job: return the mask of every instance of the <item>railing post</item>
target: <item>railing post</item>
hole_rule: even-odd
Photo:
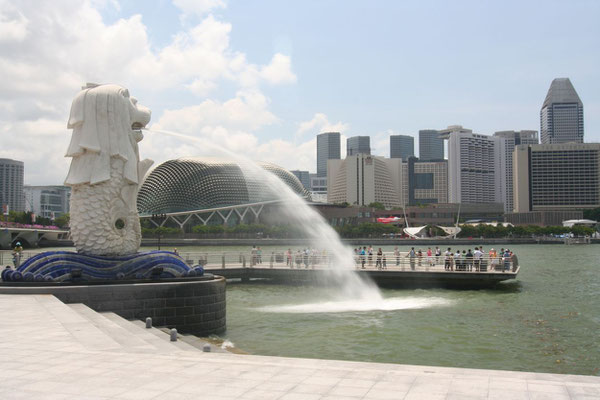
[[[225,262],[225,254],[223,254],[222,257],[222,268],[224,269],[226,267]]]

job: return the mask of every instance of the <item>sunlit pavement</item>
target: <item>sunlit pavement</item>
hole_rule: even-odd
[[[503,399],[600,399],[600,377],[402,365],[239,355],[222,353],[205,353],[180,341],[170,343],[167,335],[157,341],[157,331],[152,334],[139,323],[119,321],[109,314],[94,315],[80,306],[69,306],[48,295],[0,295],[0,333],[3,339],[0,343],[0,399],[298,399]]]

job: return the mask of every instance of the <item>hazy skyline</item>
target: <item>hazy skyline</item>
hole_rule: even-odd
[[[288,169],[316,170],[316,135],[322,131],[339,130],[344,136],[371,135],[372,154],[388,156],[390,133],[416,136],[415,147],[418,152],[418,129],[441,129],[457,123],[484,135],[503,130],[539,130],[539,111],[552,79],[569,76],[584,105],[585,142],[600,142],[600,54],[599,3],[590,1],[558,2],[405,2],[311,1],[299,2],[261,1],[181,0],[149,2],[135,1],[61,1],[49,2],[0,0],[0,129],[3,141],[0,156],[24,161],[26,184],[62,184],[70,161],[63,156],[71,134],[65,127],[71,100],[84,82],[111,82],[121,84],[153,111],[151,127],[176,131],[219,142],[254,159],[274,162]],[[140,145],[141,154],[159,163],[171,158],[208,153],[176,139],[148,133]]]

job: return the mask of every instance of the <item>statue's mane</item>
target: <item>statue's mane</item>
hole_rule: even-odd
[[[137,143],[131,138],[131,119],[130,114],[132,105],[127,89],[116,85],[109,84],[84,88],[78,94],[73,101],[67,127],[73,129],[71,141],[65,157],[72,157],[70,171],[65,181],[65,185],[92,184],[101,183],[110,179],[111,157],[118,157],[124,161],[123,177],[126,181],[133,184],[139,184],[138,168]]]

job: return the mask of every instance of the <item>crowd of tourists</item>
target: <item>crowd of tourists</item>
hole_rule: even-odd
[[[481,272],[489,270],[500,270],[504,271],[510,269],[513,253],[508,249],[503,248],[498,252],[492,248],[486,254],[481,246],[466,250],[453,250],[449,247],[442,255],[442,250],[438,247],[432,248],[428,247],[426,251],[412,247],[406,254],[402,254],[396,246],[392,254],[386,254],[380,247],[376,252],[372,246],[362,246],[354,249],[355,262],[356,268],[364,269],[373,266],[379,270],[387,269],[388,265],[388,257],[392,258],[391,262],[397,266],[403,265],[407,262],[412,271],[419,267],[433,267],[437,265],[444,265],[445,270],[452,271],[476,271]]]
[[[424,251],[413,247],[407,252],[401,252],[397,246],[392,252],[383,252],[382,248],[375,249],[371,246],[354,247],[354,255],[355,265],[357,269],[375,268],[381,270],[387,270],[389,265],[402,266],[409,266],[411,270],[424,267],[444,266],[446,271],[471,271],[484,272],[489,270],[496,271],[505,271],[510,270],[512,265],[513,253],[508,249],[501,248],[498,252],[493,247],[487,252],[480,246],[465,250],[447,248],[444,253],[439,247],[429,247]],[[289,248],[283,253],[279,252],[271,254],[270,263],[285,263],[288,268],[311,268],[327,266],[330,262],[327,251],[305,247],[305,248],[293,250]],[[260,247],[253,246],[251,252],[251,267],[263,264],[263,253]]]

